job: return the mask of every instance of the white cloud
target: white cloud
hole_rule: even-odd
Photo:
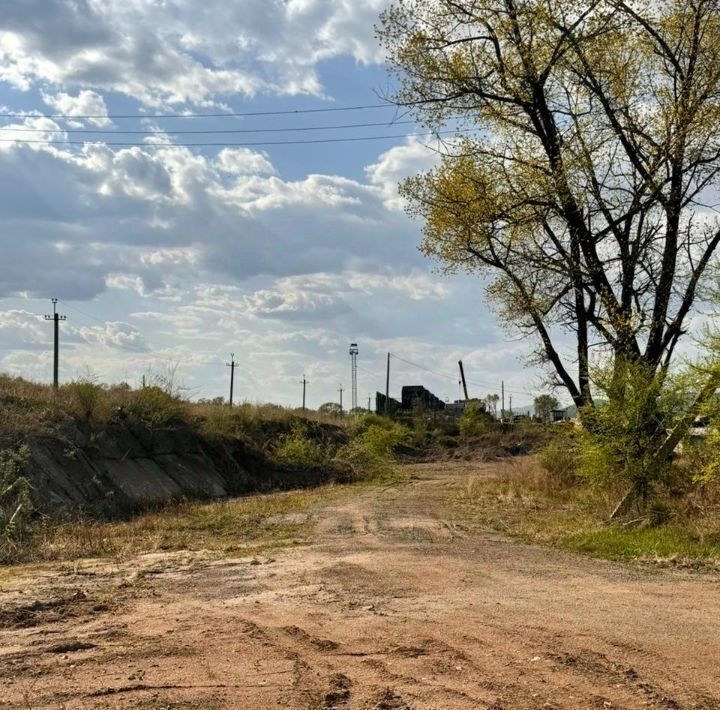
[[[276,175],[275,169],[269,161],[266,155],[253,151],[247,148],[224,148],[218,155],[215,164],[219,171],[232,175]]]
[[[120,350],[140,353],[149,351],[149,347],[144,338],[136,328],[126,323],[120,322],[108,322],[103,326],[81,327],[78,332],[85,342],[91,345],[99,345]]]
[[[148,0],[72,0],[6,0],[3,6],[3,26],[0,32],[0,78],[25,91],[36,82],[124,93],[148,105],[192,103],[214,104],[220,96],[243,94],[249,96],[261,91],[285,94],[323,94],[316,67],[320,62],[346,54],[363,63],[379,63],[384,60],[373,34],[373,25],[388,0],[245,0],[241,2],[177,0],[173,2],[152,2]]]
[[[108,116],[107,107],[102,96],[92,90],[81,90],[75,97],[65,92],[60,92],[54,95],[42,92],[44,102],[60,115],[92,116],[86,120],[68,121],[69,125],[76,127],[82,126],[87,122],[99,127],[105,127],[113,125]]]
[[[387,208],[402,210],[404,201],[399,197],[397,189],[400,182],[405,178],[428,170],[434,166],[438,159],[437,155],[415,138],[407,138],[403,145],[395,146],[380,155],[376,163],[369,165],[366,169],[366,174],[371,184],[377,187],[382,193]]]

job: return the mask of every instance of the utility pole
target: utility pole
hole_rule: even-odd
[[[505,407],[505,398],[504,379],[501,383],[501,391],[502,395],[501,402],[501,414],[500,421],[502,422],[504,421]]]
[[[53,316],[45,315],[45,320],[52,321],[54,322],[54,351],[53,374],[53,387],[58,390],[59,384],[59,321],[66,321],[66,316],[58,314],[57,309],[58,298],[52,298],[53,310]]]
[[[391,355],[388,351],[387,358],[386,383],[385,402],[385,414],[387,415],[389,412],[389,400],[390,378],[390,359]]]
[[[372,396],[370,393],[368,396],[368,408],[367,406],[368,412],[371,412],[371,400]]]
[[[233,406],[234,379],[234,371],[239,365],[235,363],[234,358],[234,353],[231,353],[231,362],[225,365],[231,368],[230,381],[229,407],[232,408]]]
[[[509,400],[509,418],[511,423],[513,422],[513,418],[512,401],[512,395],[510,395]]]
[[[343,414],[343,390],[344,392],[342,385],[340,385],[338,390],[339,394],[339,396],[340,416],[344,415]]]
[[[308,382],[305,375],[303,373],[302,386],[303,384],[302,406],[302,412],[306,411],[306,387],[308,383]]]
[[[358,404],[357,399],[357,359],[359,352],[357,343],[351,343],[349,352],[351,359],[351,412],[356,412]]]
[[[468,401],[469,399],[467,387],[463,365],[462,360],[458,361],[462,384],[465,400]]]

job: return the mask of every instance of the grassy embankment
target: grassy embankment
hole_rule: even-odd
[[[307,512],[315,503],[346,490],[348,485],[214,502],[181,502],[138,515],[127,521],[70,520],[58,521],[39,516],[32,508],[24,462],[23,445],[37,435],[60,435],[68,427],[81,426],[91,431],[133,420],[147,427],[187,426],[206,439],[241,439],[271,465],[297,467],[328,467],[339,472],[339,477],[356,485],[372,480],[390,481],[398,474],[395,451],[409,438],[409,429],[377,416],[337,419],[310,412],[301,413],[271,405],[243,404],[231,409],[220,404],[187,402],[169,383],[160,381],[143,388],[107,387],[83,380],[63,386],[56,394],[50,387],[0,375],[0,519],[0,563],[75,559],[90,556],[119,556],[156,550],[207,549],[227,552],[298,543],[308,531],[307,517],[291,514]]]
[[[610,522],[609,516],[624,490],[623,485],[593,484],[576,473],[572,437],[559,441],[537,456],[506,461],[499,466],[496,476],[487,478],[469,477],[458,501],[473,519],[524,540],[612,560],[635,561],[661,566],[720,569],[720,484],[695,481],[690,470],[693,462],[680,458],[676,463],[676,476],[655,488],[651,502],[640,506],[622,521]]]

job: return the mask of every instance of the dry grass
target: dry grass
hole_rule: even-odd
[[[548,473],[532,458],[522,458],[502,463],[497,475],[489,478],[470,477],[459,497],[459,501],[474,519],[506,533],[533,542],[550,545],[609,559],[650,562],[654,564],[695,567],[720,567],[720,492],[714,488],[696,489],[691,497],[684,495],[675,500],[668,499],[664,504],[668,507],[667,523],[660,525],[608,523],[609,516],[622,491],[590,486],[579,482],[571,485]]]
[[[122,559],[149,552],[183,550],[205,550],[229,553],[243,551],[249,554],[263,548],[302,544],[311,530],[310,508],[321,502],[342,494],[348,487],[326,486],[317,489],[257,496],[205,503],[188,502],[139,515],[130,520],[118,522],[80,521],[57,522],[47,521],[36,527],[31,538],[18,550],[13,562],[71,561],[83,558],[108,557]]]
[[[243,403],[231,409],[220,404],[210,403],[194,403],[184,399],[181,393],[168,378],[153,379],[145,388],[132,388],[125,384],[109,386],[83,379],[62,385],[57,392],[50,386],[0,374],[0,405],[3,415],[0,425],[0,436],[16,440],[27,436],[53,433],[60,425],[75,420],[97,427],[105,426],[119,416],[134,416],[151,425],[182,422],[197,428],[210,435],[233,435],[239,431],[252,432],[260,423],[264,426],[274,423],[288,425],[296,421],[344,427],[349,418],[340,419],[309,411],[302,412],[270,404]]]

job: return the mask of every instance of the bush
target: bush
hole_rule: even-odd
[[[653,371],[635,363],[617,362],[595,374],[595,384],[607,400],[581,413],[584,429],[580,438],[580,473],[591,481],[605,485],[619,484],[636,486],[643,498],[647,497],[654,483],[663,481],[670,473],[672,461],[655,462],[653,458],[668,430],[673,427],[679,413],[686,405],[688,385],[669,376],[663,380]]]
[[[490,418],[480,403],[475,401],[467,402],[467,404],[459,423],[459,429],[461,437],[468,438],[481,435],[488,429],[490,422]]]
[[[539,463],[551,477],[556,484],[563,486],[571,485],[578,481],[579,455],[576,441],[569,436],[561,439],[552,441],[543,448],[539,455]]]
[[[30,485],[27,479],[23,475],[23,469],[29,457],[29,451],[25,445],[16,451],[6,450],[0,451],[0,560],[4,561],[12,558],[15,551],[22,540],[28,533],[28,524],[33,511],[30,495]]]
[[[99,385],[88,379],[80,379],[63,386],[62,392],[65,397],[68,412],[73,416],[89,422],[103,422],[107,420],[110,414],[110,406],[106,391]]]
[[[341,448],[336,456],[337,460],[350,466],[354,476],[357,480],[389,477],[394,473],[396,460],[395,449],[407,440],[409,433],[404,427],[388,419],[380,418],[383,422],[371,424],[357,435],[346,445]]]
[[[159,386],[152,385],[133,392],[129,400],[128,411],[150,426],[161,426],[180,422],[184,419],[185,411],[183,403],[180,399]]]
[[[320,447],[308,437],[307,433],[299,429],[295,429],[290,435],[282,439],[279,445],[274,452],[274,458],[279,462],[295,466],[319,466],[325,462],[326,456]]]

